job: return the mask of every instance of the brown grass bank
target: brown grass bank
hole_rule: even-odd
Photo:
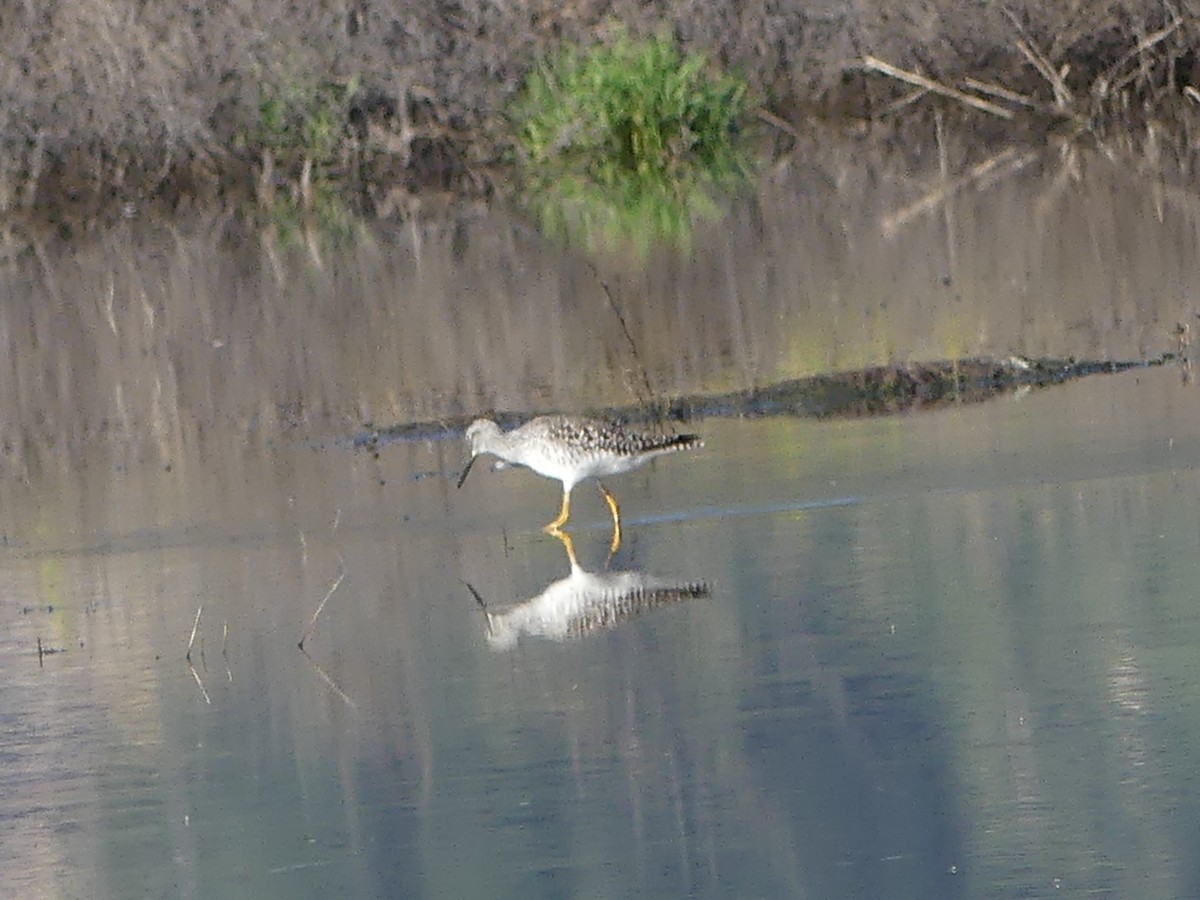
[[[0,211],[57,221],[161,206],[167,210],[285,192],[310,202],[314,164],[361,211],[384,215],[406,214],[432,198],[489,196],[509,185],[512,146],[504,110],[534,62],[560,44],[599,41],[619,22],[636,35],[670,28],[680,44],[747,78],[762,105],[769,153],[787,153],[798,139],[830,127],[883,138],[915,151],[930,143],[933,122],[977,132],[981,145],[1084,135],[1110,152],[1132,154],[1149,166],[1190,180],[1200,139],[1200,3],[1123,0],[991,3],[953,0],[794,3],[781,0],[531,0],[515,3],[480,0],[326,0],[181,0],[177,3],[51,0],[5,6],[0,21]],[[310,129],[300,151],[272,140],[271,128]],[[265,122],[282,109],[293,117],[288,123]]]

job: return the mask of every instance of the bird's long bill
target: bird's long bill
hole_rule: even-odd
[[[457,488],[461,489],[466,480],[469,473],[475,461],[479,457],[472,456],[468,461],[462,472],[457,484]]]

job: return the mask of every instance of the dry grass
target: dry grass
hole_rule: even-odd
[[[328,168],[369,209],[403,213],[415,196],[486,194],[505,187],[509,134],[503,112],[533,61],[559,43],[601,39],[619,21],[633,34],[652,32],[666,23],[685,47],[699,50],[748,79],[774,119],[795,126],[811,118],[889,128],[923,121],[930,107],[958,109],[985,140],[1043,136],[1050,131],[1092,136],[1111,152],[1131,152],[1189,175],[1200,129],[1200,4],[1139,0],[985,3],[966,0],[865,0],[859,3],[710,0],[640,3],[633,0],[532,0],[528,3],[322,0],[297,5],[279,0],[137,4],[122,0],[10,4],[0,23],[0,211],[41,211],[56,219],[160,201],[173,208],[262,192],[263,176],[287,185],[301,182],[303,157],[289,168],[268,165],[259,123],[267,94],[333,84],[343,91],[341,148]],[[1012,111],[1011,118],[996,120],[980,103]],[[795,138],[785,129],[772,129],[782,148]]]

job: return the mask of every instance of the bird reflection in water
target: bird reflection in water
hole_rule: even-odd
[[[570,564],[570,575],[547,586],[541,593],[500,613],[493,612],[472,584],[467,587],[485,614],[487,639],[492,649],[505,650],[514,646],[522,634],[560,641],[582,637],[597,631],[608,630],[658,607],[707,596],[711,590],[705,582],[665,579],[634,570],[589,572],[578,563],[571,535],[561,530],[553,534],[564,544]]]

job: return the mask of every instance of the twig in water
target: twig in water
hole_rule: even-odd
[[[1079,167],[1077,148],[1073,142],[1066,142],[1060,148],[1058,170],[1048,184],[1034,200],[1033,209],[1037,222],[1042,222],[1066,190],[1070,183],[1080,181],[1082,176]]]
[[[39,662],[39,667],[43,667],[43,657],[64,652],[64,648],[44,645],[39,635],[37,641],[38,656]],[[82,640],[79,646],[83,646]]]
[[[874,71],[952,99],[969,106],[1005,119],[1013,119],[1012,111],[980,98],[939,83],[922,75],[901,69],[870,55],[863,57],[862,67],[869,71]]]
[[[892,234],[900,227],[933,208],[966,185],[979,181],[1003,168],[1006,175],[1017,171],[1038,158],[1039,152],[1033,150],[1021,153],[1010,147],[976,165],[964,175],[948,183],[940,185],[911,204],[884,218],[881,225],[885,234]]]
[[[191,661],[191,653],[195,640],[200,619],[202,612],[202,603],[197,610],[191,635],[188,644],[187,652],[185,657],[190,664]]]
[[[108,277],[108,284],[103,307],[105,318],[113,334],[118,336],[118,328],[116,323],[114,310],[115,290],[115,283],[111,272]]]
[[[191,663],[189,658],[188,666],[197,684],[200,689],[207,705],[211,705],[211,700],[196,669]]]
[[[318,675],[333,692],[349,706],[357,712],[358,706],[334,681],[321,667],[315,660],[313,660],[301,646],[302,653],[311,664]]]
[[[312,632],[318,619],[326,604],[332,595],[340,585],[346,574],[343,562],[339,556],[339,563],[341,567],[341,571],[318,606],[312,617],[304,634],[298,644],[299,648],[303,651],[305,642]]]
[[[952,202],[942,203],[942,209],[947,247],[947,256],[948,274],[952,280],[957,281],[958,274],[956,248],[957,242],[956,221]],[[948,154],[943,135],[943,118],[941,110],[935,110],[935,131],[939,162],[939,168],[941,183],[946,186],[950,182]]]
[[[593,275],[602,288],[609,305],[616,317],[632,355],[634,361],[638,366],[645,395],[638,398],[640,403],[648,407],[652,404],[653,392],[647,369],[641,360],[636,343],[633,338],[621,309],[619,308],[607,283],[600,275],[594,264],[589,260],[587,264]]]

